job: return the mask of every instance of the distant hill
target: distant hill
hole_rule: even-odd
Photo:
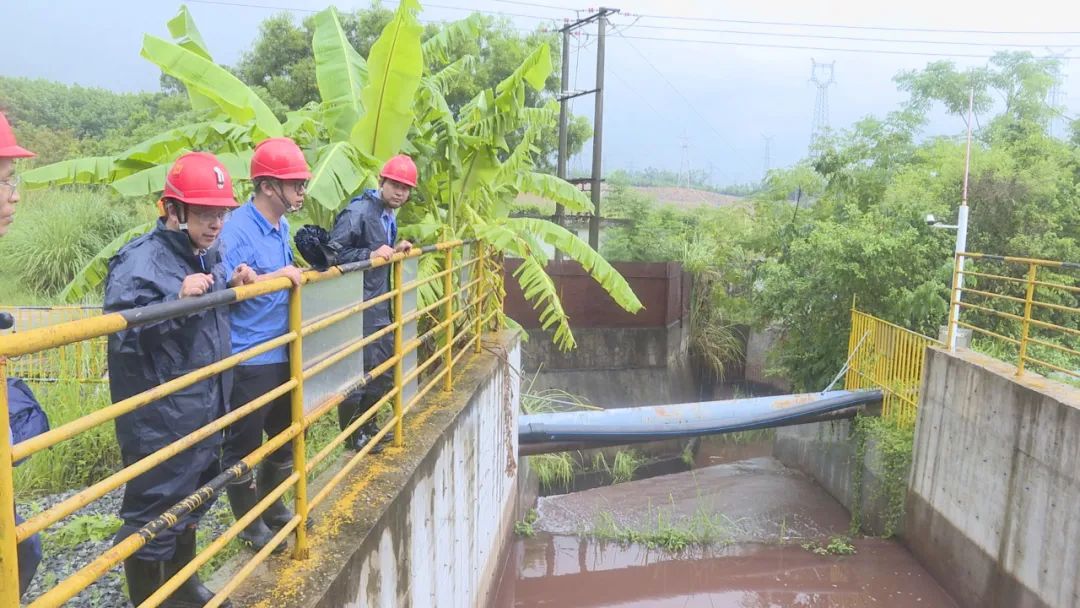
[[[746,204],[747,198],[691,188],[658,186],[631,186],[633,190],[650,198],[660,205],[666,204],[685,209],[704,207],[728,207]],[[530,194],[522,194],[516,198],[517,205],[524,207],[536,207],[543,213],[550,213],[554,211],[554,204],[542,197]],[[601,192],[606,195],[610,189],[606,184]]]

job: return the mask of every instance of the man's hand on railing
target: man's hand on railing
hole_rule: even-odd
[[[400,240],[393,250],[396,252],[406,252],[410,251],[413,246],[411,242],[407,240]]]
[[[370,258],[373,260],[380,257],[388,261],[396,251],[387,245],[382,245],[377,249],[371,252]]]
[[[211,274],[197,273],[189,275],[183,280],[179,294],[179,298],[199,296],[207,292],[214,283],[214,279]]]
[[[249,265],[242,263],[236,267],[228,284],[231,287],[236,287],[242,285],[250,284],[255,282],[257,277],[256,273]]]
[[[282,277],[286,277],[292,282],[294,286],[299,286],[302,281],[302,272],[299,268],[289,265],[291,266],[286,266],[266,276],[271,278]]]

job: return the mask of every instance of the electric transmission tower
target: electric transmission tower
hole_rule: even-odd
[[[683,185],[683,177],[685,174],[685,187],[690,188],[691,184],[689,146],[689,139],[684,129],[684,133],[681,139],[681,146],[682,152],[678,180],[678,185]]]
[[[835,62],[825,63],[820,63],[812,58],[812,74],[810,80],[817,88],[811,132],[811,149],[815,145],[818,139],[829,127],[828,87],[834,84],[834,70]]]
[[[768,172],[771,167],[771,142],[774,136],[763,134],[762,135],[764,142],[764,156],[763,163],[762,184],[766,181]]]

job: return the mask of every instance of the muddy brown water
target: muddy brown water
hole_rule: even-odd
[[[950,608],[958,606],[899,542],[872,538],[854,539],[855,555],[819,555],[801,546],[810,542],[818,546],[846,533],[850,519],[845,509],[810,479],[769,457],[752,454],[751,458],[633,482],[539,499],[535,537],[515,539],[493,604],[495,608],[570,607],[626,607],[793,608],[811,607]],[[590,538],[589,533],[616,524],[620,529],[655,530],[660,525],[686,529],[702,529],[701,522],[707,520],[713,543],[679,552]]]

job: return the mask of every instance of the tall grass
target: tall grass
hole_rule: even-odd
[[[121,201],[104,190],[83,188],[75,189],[62,188],[48,191],[27,193],[17,208],[17,218],[8,235],[0,241],[0,271],[7,279],[8,291],[0,295],[5,304],[43,303],[52,300],[75,275],[106,245],[122,232],[147,221],[155,212],[153,206],[139,201]]]
[[[14,471],[16,494],[21,499],[85,487],[106,477],[120,467],[121,459],[112,424],[107,423],[99,425],[72,438],[31,456]],[[104,384],[83,384],[69,380],[54,383],[32,385],[35,394],[48,416],[53,429],[77,418],[87,415],[111,403],[108,387]]]

